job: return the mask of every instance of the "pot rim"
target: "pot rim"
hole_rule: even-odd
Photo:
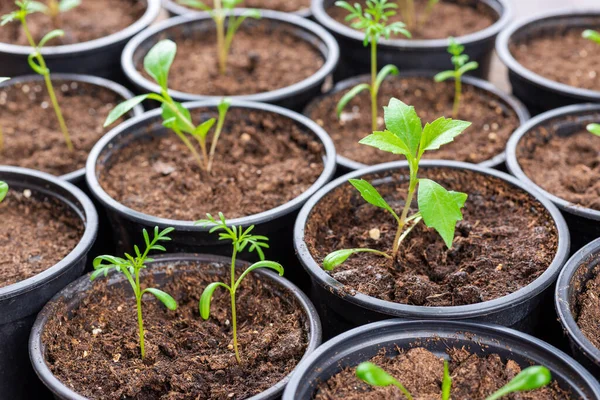
[[[87,254],[96,239],[99,221],[97,212],[92,202],[81,190],[70,183],[52,175],[39,171],[18,167],[0,165],[0,177],[4,174],[16,176],[28,176],[45,182],[49,186],[43,189],[53,197],[70,208],[78,215],[84,226],[84,230],[77,245],[61,260],[52,266],[31,277],[0,288],[0,301],[6,301],[10,299],[35,290],[46,283],[55,279],[61,275],[72,265]],[[61,195],[54,192],[57,187],[71,194],[81,204],[81,209],[77,209],[71,201],[66,199]],[[30,187],[34,185],[25,183],[18,187]]]
[[[458,43],[464,45],[468,45],[487,40],[495,36],[508,25],[514,15],[512,3],[506,0],[477,0],[485,3],[498,12],[499,16],[498,20],[485,29],[454,38]],[[324,6],[324,0],[312,0],[311,9],[314,19],[329,30],[350,39],[362,42],[364,39],[364,34],[337,21],[328,14]],[[379,47],[401,50],[411,49],[412,50],[421,50],[425,52],[440,48],[446,49],[448,46],[448,38],[441,39],[425,40],[401,39],[381,39],[377,42]]]
[[[171,14],[179,16],[182,15],[188,15],[192,13],[202,12],[187,8],[179,4],[172,0],[162,0],[162,5],[164,9]],[[294,14],[304,18],[309,18],[311,15],[310,6],[293,12],[289,12],[289,14]]]
[[[537,184],[525,174],[518,161],[516,152],[521,140],[533,129],[542,124],[550,120],[570,115],[575,113],[579,114],[587,112],[600,112],[600,105],[596,104],[576,104],[552,110],[539,115],[533,118],[516,130],[509,140],[506,147],[506,161],[509,172],[525,184],[532,187],[554,203],[559,209],[570,214],[600,222],[600,211],[584,207],[561,198],[545,190]]]
[[[591,8],[581,9],[567,8],[537,14],[528,18],[514,22],[500,33],[496,41],[496,52],[502,63],[508,67],[510,73],[513,73],[523,79],[528,81],[538,87],[549,89],[556,92],[577,98],[583,101],[600,101],[600,91],[580,88],[551,80],[540,75],[526,68],[516,60],[510,51],[509,46],[513,35],[518,31],[527,30],[536,25],[537,23],[556,19],[566,19],[580,17],[600,17],[600,10]]]
[[[561,268],[568,258],[570,245],[570,236],[564,217],[552,202],[510,175],[493,169],[463,162],[439,160],[423,160],[420,164],[420,168],[441,168],[465,170],[500,179],[527,193],[544,207],[555,223],[558,237],[558,244],[553,261],[541,275],[529,284],[510,294],[487,301],[473,304],[456,306],[438,306],[432,307],[409,305],[382,300],[359,292],[353,295],[345,294],[344,285],[333,278],[314,260],[304,240],[305,227],[313,208],[334,189],[345,184],[349,179],[377,173],[408,169],[407,161],[386,163],[349,173],[331,182],[318,191],[301,209],[294,227],[294,247],[301,264],[311,277],[313,283],[325,288],[334,295],[354,305],[367,310],[375,310],[393,317],[401,317],[417,319],[447,319],[452,320],[474,318],[494,313],[516,307],[541,293],[555,282]]]
[[[513,96],[503,92],[491,83],[485,80],[471,76],[462,76],[462,83],[492,94],[504,102],[508,107],[514,111],[518,118],[520,127],[532,117],[526,107],[518,99]],[[303,114],[309,118],[309,111],[327,97],[350,88],[359,82],[372,79],[367,73],[357,76],[340,81],[330,90],[326,93],[313,99],[303,110]],[[370,165],[352,160],[338,153],[337,156],[337,163],[342,167],[349,170],[356,170],[370,167]],[[429,77],[433,78],[437,71],[430,70],[412,70],[404,72],[401,70],[398,76],[389,77],[396,79],[400,78]],[[506,154],[503,150],[502,152],[489,159],[477,164],[483,167],[496,168],[506,161]]]
[[[53,305],[62,298],[64,293],[68,291],[76,291],[86,290],[83,286],[90,283],[90,272],[70,284],[54,296],[44,307],[37,317],[32,329],[29,339],[29,353],[31,362],[36,373],[42,382],[58,396],[72,400],[88,400],[87,398],[73,391],[59,380],[50,370],[45,361],[44,351],[45,347],[42,341],[42,334],[46,324],[55,311]],[[320,319],[314,306],[307,296],[295,284],[271,271],[260,269],[253,272],[265,277],[289,292],[302,307],[306,316],[309,330],[306,350],[302,358],[293,371],[267,390],[246,400],[263,400],[276,398],[284,389],[298,365],[320,346],[322,333]],[[153,256],[153,261],[147,263],[149,267],[155,264],[168,264],[182,261],[211,262],[217,262],[227,265],[232,261],[230,257],[212,255],[208,254],[174,253]],[[237,260],[235,265],[250,265],[250,263],[242,260]],[[120,280],[125,280],[122,276],[118,275]]]
[[[275,105],[237,100],[232,100],[231,108],[242,108],[273,113],[283,116],[307,128],[307,134],[312,134],[323,144],[324,152],[323,171],[317,180],[305,191],[297,197],[272,209],[256,214],[227,220],[228,225],[244,226],[257,225],[269,222],[298,209],[320,188],[326,184],[333,176],[335,172],[335,148],[331,139],[323,129],[311,120],[300,114]],[[153,216],[137,211],[125,206],[109,196],[101,186],[96,173],[96,169],[99,157],[107,146],[118,136],[126,132],[132,127],[149,121],[161,115],[161,109],[155,109],[126,121],[109,132],[99,140],[90,153],[86,166],[86,179],[92,193],[105,207],[127,219],[143,224],[150,224],[162,227],[175,227],[178,231],[191,232],[208,232],[213,225],[203,226],[194,225],[194,221],[175,220]],[[191,109],[206,107],[215,108],[221,100],[206,100],[203,101],[184,103],[184,107]]]
[[[111,46],[120,42],[126,41],[131,37],[148,27],[158,16],[161,10],[161,5],[160,0],[145,0],[147,4],[146,9],[142,17],[124,29],[109,35],[89,41],[65,45],[42,47],[41,54],[45,57],[51,58],[64,55],[75,56],[81,54],[94,52],[101,48]],[[14,54],[27,56],[33,52],[32,47],[28,46],[4,43],[0,42],[0,53]]]

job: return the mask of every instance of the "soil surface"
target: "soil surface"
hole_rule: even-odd
[[[482,400],[506,384],[521,371],[521,367],[513,360],[504,361],[497,353],[481,356],[471,353],[464,348],[449,348],[447,352],[449,360],[449,371],[452,379],[451,398],[456,399]],[[383,368],[401,383],[416,400],[436,400],[440,398],[443,373],[443,363],[444,359],[421,347],[417,347],[406,351],[400,350],[398,354],[389,354],[383,349],[370,361]],[[405,399],[399,389],[394,386],[374,388],[355,376],[355,368],[347,368],[319,385],[314,399],[319,400],[343,399],[348,400],[372,400]],[[549,386],[534,391],[504,396],[505,400],[567,400],[572,397],[557,385],[554,380]]]
[[[557,231],[549,214],[533,197],[499,179],[462,170],[436,169],[427,168],[419,171],[419,178],[431,178],[449,190],[467,193],[469,197],[463,210],[464,220],[458,222],[452,250],[448,249],[439,235],[420,222],[403,241],[394,267],[386,258],[367,253],[356,255],[330,273],[333,278],[347,286],[349,293],[358,292],[392,302],[422,306],[455,306],[477,303],[501,297],[517,291],[539,277],[551,264],[557,249]],[[333,251],[346,248],[371,248],[387,252],[391,251],[397,225],[389,213],[366,203],[351,185],[347,184],[337,189],[320,201],[311,214],[306,228],[305,239],[312,256],[320,265],[325,256]],[[380,179],[389,175],[362,177],[370,182],[375,182],[378,190],[396,212],[403,208],[409,178],[395,172],[387,182]],[[415,202],[410,214],[417,212]]]
[[[211,318],[205,322],[199,315],[198,304],[202,292],[209,283],[219,280],[229,280],[226,266],[214,264],[198,266],[189,264],[174,266],[183,273],[168,274],[167,282],[159,287],[173,296],[178,303],[177,311],[169,311],[153,297],[145,298],[143,304],[146,345],[146,358],[140,359],[135,301],[130,287],[122,289],[107,289],[105,279],[96,281],[91,292],[77,308],[67,313],[61,306],[43,332],[47,361],[53,373],[64,383],[86,397],[99,400],[118,399],[146,400],[159,399],[243,399],[257,394],[269,388],[289,374],[304,354],[308,341],[308,322],[300,307],[293,298],[254,273],[247,276],[237,293],[238,334],[242,363],[238,365],[234,356],[230,320],[230,301],[228,292],[216,290],[212,301]],[[158,287],[145,278],[143,284]]]
[[[84,232],[84,227],[82,221],[70,208],[54,199],[32,191],[10,188],[9,192],[4,201],[0,203],[0,219],[2,226],[0,233],[0,287],[7,286],[32,277],[55,265],[71,252],[78,244]]]
[[[490,159],[504,151],[507,141],[520,124],[517,114],[501,99],[490,93],[464,83],[460,110],[457,118],[474,123],[451,143],[434,152],[426,152],[424,158],[457,160],[474,163],[479,163]],[[326,130],[334,141],[338,154],[355,161],[370,165],[391,161],[399,161],[402,157],[357,143],[372,132],[370,93],[365,91],[354,98],[347,106],[338,120],[336,109],[337,104],[348,89],[309,104],[309,116]],[[435,83],[433,79],[420,77],[402,78],[389,77],[381,87],[378,98],[379,113],[378,120],[380,129],[385,129],[382,107],[387,105],[392,97],[398,98],[407,104],[414,106],[423,123],[431,122],[442,116],[451,118],[454,98],[454,82]]]
[[[295,12],[301,10],[310,8],[311,2],[310,0],[245,0],[238,6],[244,8],[249,8],[268,9],[285,12]],[[213,5],[213,0],[207,0],[203,3],[212,7]]]
[[[0,88],[0,128],[3,133],[3,148],[0,152],[0,164],[30,168],[58,175],[63,175],[84,167],[89,152],[95,144],[108,130],[102,127],[106,117],[115,106],[123,100],[121,96],[105,88],[81,82],[54,80],[53,86],[73,143],[74,151],[69,151],[45,85],[43,81],[22,83]]]
[[[83,0],[79,6],[61,14],[55,19],[43,13],[35,13],[27,17],[28,26],[36,42],[49,32],[56,29],[61,29],[65,31],[65,35],[61,38],[53,39],[47,46],[63,45],[84,42],[108,36],[123,30],[139,20],[146,11],[145,1],[139,0]],[[17,21],[0,28],[0,42],[21,45],[29,45],[20,23]],[[1,0],[0,5],[0,15],[5,15],[17,9],[13,0]],[[46,5],[49,1],[41,1]]]
[[[581,292],[577,297],[577,302],[576,306],[577,310],[575,314],[577,324],[587,339],[591,341],[596,348],[600,349],[600,298],[600,267],[597,266],[593,271],[592,277],[586,283]]]
[[[196,220],[204,217],[206,213],[223,212],[227,218],[243,217],[269,210],[285,203],[300,195],[313,185],[323,171],[323,146],[314,135],[290,119],[273,113],[232,108],[229,112],[218,144],[212,175],[200,169],[190,152],[176,135],[170,132],[165,136],[142,141],[119,151],[110,161],[110,165],[100,170],[99,181],[109,195],[127,207],[155,216],[179,220]],[[194,119],[199,121],[217,116],[212,113],[197,112]],[[207,138],[212,138],[212,131]]]
[[[593,135],[586,131],[584,127],[574,128],[578,130],[569,136],[557,135],[557,126],[560,130],[560,123],[555,126],[541,126],[526,135],[521,141],[517,149],[517,159],[525,174],[538,185],[548,192],[562,199],[584,207],[600,210],[600,138]]]
[[[550,31],[546,31],[542,34],[511,45],[510,50],[515,59],[526,68],[548,79],[575,87],[600,91],[600,74],[597,67],[600,62],[600,52],[597,44],[582,37],[583,28],[571,29],[561,28]],[[561,49],[558,53],[555,49]],[[595,28],[600,29],[600,26]]]
[[[445,39],[450,36],[459,37],[483,30],[495,23],[498,18],[497,14],[487,6],[478,1],[475,5],[470,0],[460,0],[453,2],[441,0],[434,8],[427,20],[423,22],[427,2],[423,0],[416,0],[416,7],[418,22],[416,26],[410,24],[405,16],[401,14],[400,9],[396,9],[396,15],[390,17],[388,22],[402,22],[406,23],[413,39]],[[333,5],[327,9],[327,13],[335,20],[346,25],[350,26],[352,21],[345,21],[349,11]],[[350,4],[359,3],[365,9],[366,0],[350,1]],[[391,36],[391,39],[408,39],[402,35]]]
[[[307,42],[290,33],[289,29],[269,27],[269,20],[259,21],[246,20],[234,38],[228,59],[227,70],[224,76],[219,74],[215,31],[205,32],[196,31],[192,37],[188,36],[175,38],[178,48],[177,55],[170,72],[169,87],[182,92],[206,95],[245,95],[271,91],[289,86],[310,77],[320,69],[324,63],[324,59],[317,49]],[[144,71],[144,77],[151,79]],[[140,63],[137,69],[143,68]]]

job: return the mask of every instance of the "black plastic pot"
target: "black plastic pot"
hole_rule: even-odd
[[[513,97],[504,93],[490,83],[478,78],[468,76],[464,76],[462,80],[465,85],[475,87],[501,100],[506,108],[512,109],[516,114],[522,126],[530,117],[529,113],[525,107],[520,101]],[[303,114],[310,118],[311,110],[317,107],[319,103],[327,97],[350,89],[360,83],[370,83],[371,78],[370,75],[363,75],[347,79],[336,84],[332,90],[310,102],[304,110]],[[360,169],[368,167],[368,165],[355,161],[338,154],[337,157],[337,174],[340,175]],[[495,168],[501,170],[506,170],[505,165],[505,161],[506,157],[504,151],[490,159],[477,164],[483,167]],[[399,78],[422,77],[433,79],[435,72],[429,71],[409,71],[400,73]],[[394,77],[390,77],[386,79],[397,79]],[[365,137],[368,133],[369,132],[365,132]]]
[[[95,240],[98,227],[98,219],[96,211],[91,202],[81,191],[71,184],[45,173],[16,167],[0,166],[0,179],[8,183],[12,190],[21,190],[30,189],[34,194],[38,194],[59,200],[77,213],[85,225],[85,230],[79,244],[63,260],[43,272],[28,279],[0,288],[0,395],[1,399],[20,400],[38,399],[45,391],[36,378],[27,356],[27,339],[37,314],[49,299],[71,282],[81,276],[85,265],[87,254]]]
[[[101,187],[98,180],[98,165],[110,163],[111,158],[120,148],[131,145],[144,137],[166,135],[172,135],[162,124],[161,110],[153,110],[120,125],[104,136],[92,150],[87,163],[87,182],[94,196],[106,210],[113,229],[113,235],[119,242],[119,248],[128,251],[142,239],[140,233],[143,228],[152,229],[156,226],[163,228],[172,226],[176,229],[172,234],[173,241],[167,244],[167,249],[171,252],[196,252],[229,255],[231,251],[230,243],[218,240],[218,235],[209,233],[210,227],[195,226],[193,221],[184,221],[161,218],[145,214],[128,208],[109,196]],[[323,155],[324,170],[316,182],[304,193],[291,201],[273,209],[258,214],[226,221],[230,225],[248,227],[255,224],[255,233],[270,237],[271,248],[266,252],[267,256],[288,265],[287,276],[296,283],[305,275],[294,256],[292,244],[292,228],[299,209],[313,194],[332,178],[335,171],[335,148],[329,136],[316,124],[300,114],[272,105],[239,101],[233,101],[232,106],[252,110],[261,110],[285,116],[297,124],[310,135],[314,135],[323,145],[325,151]],[[189,109],[208,107],[215,109],[219,101],[212,101],[184,104]]]
[[[322,92],[322,87],[327,77],[332,74],[338,62],[339,56],[339,48],[334,38],[324,29],[317,24],[299,16],[268,10],[261,10],[261,19],[257,20],[247,19],[243,25],[266,25],[284,29],[302,41],[308,42],[323,56],[324,64],[314,75],[290,86],[268,92],[235,96],[226,96],[232,99],[254,101],[276,104],[290,109],[299,110],[309,101]],[[160,92],[160,87],[154,82],[146,78],[138,71],[146,54],[159,40],[178,37],[198,31],[205,32],[214,30],[215,26],[211,16],[204,11],[187,16],[175,17],[157,24],[136,36],[128,43],[123,52],[121,62],[128,79],[143,93],[152,92]],[[209,96],[196,93],[183,92],[170,89],[169,94],[177,101],[217,100],[224,96]],[[239,15],[243,13],[244,9],[236,9],[232,15]]]
[[[126,43],[134,36],[149,26],[158,16],[161,9],[160,0],[145,0],[147,8],[143,16],[132,25],[121,31],[105,37],[86,42],[56,46],[46,46],[41,50],[50,70],[54,73],[77,73],[105,77],[123,83],[127,81],[121,69],[119,58]],[[28,57],[33,51],[31,47],[4,43],[0,43],[0,76],[14,77],[28,74],[32,72],[28,62]]]
[[[388,64],[393,64],[401,70],[444,70],[453,69],[447,50],[448,42],[447,38],[434,40],[419,40],[395,38],[389,39],[380,39],[378,43],[378,64],[382,66]],[[313,0],[311,10],[316,21],[322,25],[335,36],[340,46],[341,52],[340,64],[336,73],[337,80],[370,72],[370,49],[363,45],[364,34],[337,21],[330,16],[326,10],[335,4],[335,0]],[[480,68],[471,74],[485,78],[488,74],[496,37],[501,30],[508,24],[512,17],[512,6],[508,0],[473,0],[473,3],[484,3],[497,17],[497,21],[489,27],[480,31],[456,38],[456,41],[465,46],[465,53],[480,64]]]
[[[600,239],[597,239],[581,249],[569,259],[558,278],[555,296],[555,306],[562,325],[569,339],[571,350],[575,358],[590,370],[595,376],[600,377],[600,350],[582,333],[575,319],[579,312],[577,298],[580,293],[585,290],[587,281],[594,277],[594,270],[600,262]]]
[[[547,127],[547,131],[551,133],[555,130],[559,136],[568,136],[584,129],[587,124],[600,120],[600,105],[591,105],[574,105],[547,112],[532,119],[516,131],[507,144],[507,164],[509,171],[528,187],[541,193],[552,201],[562,212],[568,224],[572,240],[572,252],[576,251],[594,239],[600,237],[600,211],[587,208],[571,203],[548,192],[539,186],[526,175],[519,164],[517,157],[517,149],[522,144],[522,140],[536,128],[542,126]]]
[[[179,4],[174,0],[162,0],[163,7],[169,14],[172,17],[184,15],[188,15],[194,12],[199,12]],[[302,9],[292,13],[301,17],[307,18],[311,18],[312,14],[309,8],[305,8],[307,9]]]
[[[312,257],[304,239],[306,224],[314,207],[326,196],[338,187],[348,184],[348,179],[355,179],[375,174],[383,178],[371,181],[375,186],[390,182],[385,177],[389,171],[407,170],[406,178],[408,181],[408,166],[406,162],[398,162],[382,164],[347,174],[331,182],[314,195],[304,206],[299,213],[294,230],[294,244],[299,260],[312,279],[311,297],[320,313],[324,332],[326,338],[363,324],[396,317],[412,320],[424,319],[447,320],[463,320],[498,324],[528,332],[541,328],[538,324],[543,318],[543,301],[552,301],[553,285],[561,269],[568,257],[570,241],[567,226],[560,212],[551,202],[535,191],[530,190],[521,182],[505,173],[471,164],[451,161],[425,160],[420,163],[420,172],[432,168],[442,168],[468,170],[480,174],[498,178],[528,193],[544,206],[555,222],[558,235],[558,247],[553,261],[544,273],[530,284],[511,294],[489,301],[468,305],[444,307],[428,307],[403,304],[386,301],[360,293],[350,294],[345,286],[328,274]]]
[[[512,55],[509,48],[512,44],[532,37],[544,35],[545,32],[554,32],[569,27],[577,27],[582,29],[591,28],[595,29],[600,23],[600,11],[596,9],[568,9],[570,10],[555,11],[532,17],[513,24],[500,34],[496,43],[496,51],[503,63],[508,67],[510,80],[512,87],[512,93],[526,105],[531,113],[535,115],[545,111],[572,104],[600,101],[600,91],[589,90],[575,87],[553,81],[525,68]]]
[[[518,331],[493,325],[446,321],[411,321],[389,320],[356,328],[325,343],[298,366],[283,395],[283,400],[308,400],[313,398],[317,386],[345,368],[354,366],[373,357],[382,349],[388,349],[390,354],[398,354],[398,348],[407,350],[413,347],[423,347],[440,357],[448,358],[446,351],[449,347],[465,348],[474,353],[483,356],[487,354],[499,354],[503,360],[513,360],[524,368],[532,364],[545,366],[551,371],[553,379],[557,381],[562,388],[570,391],[574,398],[593,400],[600,399],[600,386],[593,376],[568,355],[540,340]]]
[[[47,322],[56,312],[55,303],[62,302],[67,304],[69,310],[75,309],[86,297],[93,284],[87,274],[74,282],[59,293],[46,305],[36,320],[30,336],[29,347],[31,362],[40,379],[55,395],[56,399],[71,400],[88,400],[76,393],[52,374],[45,361],[45,346],[42,340],[42,335]],[[169,278],[185,272],[177,263],[188,262],[212,263],[210,273],[216,275],[228,273],[231,258],[209,255],[183,254],[168,254],[153,257],[154,261],[147,263],[148,268],[141,273],[147,275],[152,275],[159,287]],[[254,272],[270,284],[276,287],[280,294],[287,293],[301,306],[306,318],[305,327],[308,332],[308,344],[303,360],[321,344],[321,328],[319,318],[314,307],[308,298],[301,290],[286,279],[279,276],[271,271],[261,269]],[[266,391],[247,400],[267,400],[279,398],[290,378],[290,374]],[[107,284],[111,287],[128,289],[129,284],[123,275],[111,273]],[[173,270],[152,271],[152,266],[164,265],[171,266]],[[247,267],[249,263],[238,261],[236,267]]]

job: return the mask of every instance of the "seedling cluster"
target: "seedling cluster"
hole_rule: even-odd
[[[550,371],[546,367],[540,366],[532,366],[523,370],[504,386],[487,397],[485,400],[497,400],[509,394],[513,393],[530,391],[538,389],[548,385],[552,379]],[[411,393],[396,379],[377,365],[370,362],[364,362],[359,364],[356,370],[356,376],[363,381],[372,386],[379,387],[396,386],[403,393],[407,400],[413,400]],[[444,360],[444,372],[442,382],[442,387],[441,400],[450,400],[452,381],[449,371],[448,362]]]

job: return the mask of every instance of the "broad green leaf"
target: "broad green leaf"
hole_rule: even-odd
[[[465,73],[470,71],[475,70],[479,67],[479,64],[477,62],[473,61],[470,62],[464,65],[457,71],[460,77],[461,76],[465,74]]]
[[[440,234],[448,248],[451,248],[454,237],[456,222],[463,219],[461,210],[466,200],[466,194],[448,191],[440,185],[433,181],[428,179],[420,179],[418,187],[418,202],[419,210],[427,227],[433,228]]]
[[[591,40],[599,44],[600,44],[600,33],[596,31],[588,29],[583,32],[582,36],[587,39]]]
[[[358,85],[354,87],[343,96],[338,103],[337,108],[337,117],[340,118],[342,112],[349,102],[361,92],[367,90],[372,90],[369,84],[364,83]]]
[[[373,205],[377,207],[382,208],[390,212],[397,218],[397,216],[395,212],[383,198],[379,193],[370,183],[365,180],[350,179],[349,182],[351,184],[359,191],[364,200]]]
[[[419,154],[423,154],[425,151],[436,150],[441,146],[451,142],[466,129],[472,124],[472,123],[458,120],[447,119],[443,117],[441,117],[431,123],[427,123],[423,130],[419,150]]]
[[[81,4],[81,0],[61,0],[59,4],[59,11],[62,12],[66,12],[80,5]]]
[[[176,310],[177,308],[177,303],[174,298],[165,292],[158,289],[152,288],[147,288],[141,293],[150,293],[153,295],[160,301],[170,310]]]
[[[384,107],[384,116],[387,130],[402,139],[402,141],[408,145],[411,155],[416,156],[422,132],[422,123],[413,106],[409,106],[396,98],[392,98],[387,107]]]
[[[397,67],[393,65],[386,65],[381,69],[377,75],[376,79],[375,88],[375,92],[378,92],[381,85],[385,79],[388,75],[398,75],[399,71]]]
[[[149,95],[140,95],[121,103],[114,108],[109,114],[104,124],[105,128],[112,124],[135,107],[136,106],[141,103],[148,98]]]
[[[201,1],[197,0],[177,0],[178,3],[182,5],[198,9],[205,11],[211,11],[211,8],[209,7]]]
[[[323,263],[323,268],[328,271],[330,271],[341,265],[351,256],[358,253],[365,252],[373,253],[389,258],[391,257],[387,254],[377,250],[365,248],[356,248],[354,249],[344,249],[335,251],[329,254],[324,258]]]
[[[449,373],[449,368],[448,361],[444,360],[444,369],[442,383],[442,397],[441,395],[442,400],[450,400],[451,396],[451,391],[452,381],[451,377]]]
[[[600,124],[593,123],[595,124],[591,124],[587,125],[587,130],[591,133],[597,136],[600,136]]]
[[[177,52],[177,46],[172,40],[162,40],[152,47],[144,59],[144,68],[146,71],[159,85],[164,90],[168,90],[168,79],[169,71]]]
[[[202,139],[204,139],[207,135],[210,130],[214,125],[216,121],[216,119],[215,118],[211,118],[200,125],[194,130],[193,135]]]
[[[184,107],[181,103],[175,102],[173,103],[179,112],[179,115],[172,109],[169,103],[163,103],[161,107],[162,109],[162,116],[164,121],[173,120],[171,119],[175,118],[174,126],[181,131],[193,134],[195,129],[191,121],[191,114],[189,110]],[[173,124],[168,127],[173,129]]]
[[[204,290],[201,297],[199,304],[199,309],[201,317],[206,321],[210,316],[210,312],[211,300],[215,291],[218,287],[222,287],[230,291],[231,291],[230,287],[223,283],[219,282],[215,282],[208,285]]]
[[[40,41],[38,44],[38,48],[42,48],[47,42],[55,38],[62,37],[63,37],[65,33],[64,32],[63,30],[53,30],[45,35]]]
[[[442,82],[449,79],[454,78],[455,78],[457,72],[449,70],[448,71],[444,71],[439,73],[434,76],[434,80],[437,82]]]
[[[488,400],[497,400],[511,393],[535,390],[545,386],[551,382],[552,378],[550,371],[546,367],[540,366],[532,366],[523,370],[508,383],[490,396],[485,399]]]
[[[8,184],[6,182],[0,181],[0,202],[2,202],[5,198],[8,192],[9,188]]]
[[[363,362],[356,367],[356,376],[363,381],[372,386],[379,387],[385,387],[393,385],[399,388],[405,396],[407,400],[413,400],[413,398],[406,388],[401,383],[386,372],[386,371],[374,364],[369,362]]]
[[[411,156],[410,150],[405,142],[403,142],[401,138],[388,131],[377,131],[359,141],[359,143],[380,149],[380,150],[396,154],[400,154],[407,157]]]

